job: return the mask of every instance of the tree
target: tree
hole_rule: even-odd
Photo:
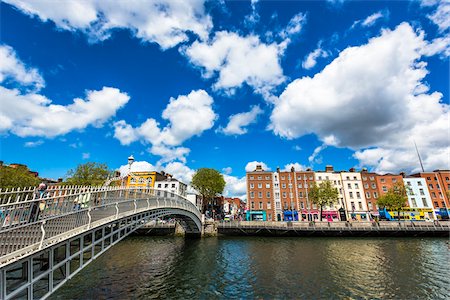
[[[222,174],[216,170],[208,168],[201,168],[197,170],[192,179],[191,185],[195,189],[202,195],[203,199],[203,213],[205,212],[208,205],[215,196],[222,193],[224,189],[225,185],[225,181]]]
[[[397,211],[398,215],[398,220],[400,220],[400,210],[404,207],[408,200],[408,195],[407,197],[409,191],[407,187],[401,183],[396,183],[393,187],[389,189],[387,193],[383,195],[378,199],[377,203],[380,208],[384,208],[393,211]]]
[[[0,166],[0,189],[12,188],[25,187],[35,186],[35,185],[39,184],[40,179],[30,173],[29,169],[25,166],[18,165],[17,167]]]
[[[329,206],[337,202],[339,195],[337,190],[332,184],[330,180],[326,180],[317,185],[315,182],[310,189],[308,195],[310,200],[314,203],[320,206],[320,221],[322,221],[322,214],[324,206]]]
[[[66,184],[79,185],[86,185],[95,186],[102,185],[107,179],[108,175],[110,172],[107,165],[102,163],[88,162],[87,163],[78,165],[75,170],[72,169],[68,171],[67,176]]]

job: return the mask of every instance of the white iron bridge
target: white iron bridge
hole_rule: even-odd
[[[149,188],[62,186],[52,186],[41,197],[34,188],[0,191],[0,299],[37,299],[46,298],[89,263],[135,230],[149,221],[165,217],[175,218],[184,228],[187,235],[200,236],[202,230],[201,215],[196,206],[182,196],[167,191]]]

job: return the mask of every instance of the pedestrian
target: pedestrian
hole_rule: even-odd
[[[47,185],[43,182],[39,184],[37,189],[34,194],[34,199],[31,205],[29,222],[34,222],[38,220],[39,218],[40,213],[45,209],[46,204],[44,199],[47,194]],[[38,202],[37,199],[42,199]]]

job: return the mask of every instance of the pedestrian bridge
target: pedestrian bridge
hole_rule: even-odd
[[[188,235],[200,236],[202,230],[201,215],[197,207],[180,195],[161,190],[150,188],[100,187],[56,186],[51,188],[40,198],[36,197],[35,188],[0,191],[0,299],[38,299],[47,297],[94,259],[106,251],[112,246],[149,221],[164,217],[169,217],[177,219]]]

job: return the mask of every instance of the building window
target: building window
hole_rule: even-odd
[[[350,180],[350,177],[348,176],[346,176],[346,180]]]
[[[254,193],[252,190],[250,193],[250,198],[254,198]]]
[[[275,183],[274,186],[275,188],[279,188],[279,184],[277,183]]]
[[[301,209],[304,209],[305,205],[304,206],[304,202],[300,202]]]
[[[315,203],[312,205],[313,209],[317,209],[317,205]]]
[[[309,180],[312,181],[313,180],[313,176],[309,176]]]
[[[267,209],[271,209],[271,203],[269,200],[267,203]]]
[[[270,212],[268,215],[268,220],[272,220],[272,216]]]
[[[417,204],[415,198],[411,198],[412,207],[417,207]]]
[[[130,180],[131,185],[132,184],[135,184],[136,182],[136,180],[133,176]]]
[[[172,188],[175,188],[176,185],[173,183],[172,186]]]
[[[439,206],[439,205],[437,201],[434,201],[434,205],[437,209]]]
[[[258,192],[258,198],[262,198],[262,192]]]
[[[300,182],[298,185],[298,188],[302,188],[302,184]]]
[[[168,188],[168,184],[166,184],[165,183],[164,188]]]
[[[326,176],[326,180],[329,180],[329,176]]]
[[[290,182],[288,185],[289,188],[292,188],[292,184]]]
[[[370,176],[370,180],[373,181],[374,179],[374,177],[372,176]]]
[[[266,197],[269,198],[271,197],[271,193],[270,192],[266,192]]]
[[[160,188],[162,187],[161,184],[158,184],[157,187]]]
[[[411,186],[411,182],[409,181],[407,181],[407,185],[410,186]]]
[[[349,196],[352,200],[353,198],[353,192],[349,192]]]
[[[445,180],[448,181],[449,181],[449,177],[445,177]]]
[[[290,194],[289,193],[291,200],[293,197],[293,193],[291,191]]]
[[[266,188],[270,188],[270,183],[266,183]]]
[[[368,189],[369,187],[368,183],[365,183],[364,186],[365,189]]]
[[[382,186],[382,190],[383,192],[387,192],[388,190],[386,186]]]
[[[359,210],[363,210],[362,202],[360,201],[358,202]]]
[[[276,202],[276,207],[277,209],[281,209],[281,203],[280,202]]]
[[[268,176],[265,177],[266,180],[270,180],[270,177]]]
[[[420,181],[418,181],[417,184],[418,186],[422,186],[422,182]]]
[[[377,192],[373,192],[373,195],[376,200],[378,197],[378,196]]]
[[[443,207],[445,207],[445,204],[442,200],[441,205]]]
[[[251,209],[252,209],[256,208],[254,206],[254,202],[251,202]]]
[[[383,178],[381,178],[380,182],[383,183],[385,183],[385,179]]]
[[[439,191],[440,189],[440,185],[438,184],[436,184],[436,187]]]
[[[281,179],[284,180],[285,180],[285,176],[281,176]]]
[[[432,184],[429,184],[429,188],[432,189],[434,188]]]
[[[254,178],[254,176],[250,176],[250,180],[253,180]]]
[[[282,188],[286,188],[286,184],[284,182],[282,185]]]
[[[427,177],[427,180],[431,180],[431,177]]]
[[[442,199],[443,199],[443,195],[440,191],[439,193],[439,198]]]
[[[286,192],[283,192],[282,195],[283,198],[286,198]]]
[[[253,189],[254,188],[254,184],[252,183],[250,183],[250,188]]]
[[[371,197],[371,196],[370,192],[366,192],[366,198],[370,199]]]
[[[348,189],[351,189],[351,185],[352,184],[348,183]]]
[[[359,187],[358,183],[355,183],[355,189],[359,189]]]
[[[362,199],[361,198],[360,192],[356,192],[356,195],[358,199]]]
[[[258,180],[262,180],[262,176],[258,176]]]
[[[435,198],[436,198],[436,196],[435,192],[432,192],[432,197]]]
[[[263,209],[263,203],[261,202],[259,202],[259,209]]]
[[[354,175],[353,180],[357,180],[357,177],[355,176]]]
[[[258,183],[258,188],[262,188],[262,183]]]
[[[284,202],[284,210],[287,210],[288,209],[288,205],[287,202]]]
[[[366,181],[368,179],[366,178],[368,177],[364,176],[362,177],[363,181]]]
[[[275,192],[275,199],[279,199],[280,197],[280,193],[279,192]]]
[[[371,184],[372,189],[376,189],[376,184],[374,183]]]
[[[352,200],[351,204],[351,208],[353,212],[355,209],[355,204]]]
[[[424,207],[427,207],[428,205],[427,200],[426,202],[426,198],[422,198],[422,202]]]
[[[299,194],[299,198],[303,198],[303,192],[300,191]]]
[[[424,190],[423,189],[419,189],[420,195],[425,195]]]
[[[372,202],[368,202],[368,206],[369,210],[372,210],[373,206],[372,207]]]
[[[318,176],[318,180],[321,181],[322,179],[322,177],[320,176]]]

